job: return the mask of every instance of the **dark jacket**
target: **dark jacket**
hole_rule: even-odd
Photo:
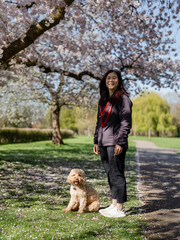
[[[127,142],[128,137],[132,124],[132,103],[128,96],[127,96],[123,94],[120,99],[117,103],[113,105],[111,112],[111,113],[105,126],[103,128],[101,125],[101,119],[99,115],[100,113],[100,106],[98,106],[97,122],[94,137],[94,144],[98,144],[98,146],[106,146],[119,145],[124,148],[128,149],[128,140]],[[107,108],[103,117],[103,123],[107,117],[110,106],[110,103]],[[106,106],[103,106],[103,110],[104,108]]]

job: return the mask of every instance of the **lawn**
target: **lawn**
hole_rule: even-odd
[[[86,174],[87,182],[95,188],[99,193],[102,207],[109,205],[108,188],[106,177],[99,158],[92,151],[92,139],[85,136],[80,136],[72,139],[66,139],[65,144],[60,147],[52,145],[49,141],[38,142],[18,144],[9,144],[0,146],[0,223],[0,239],[7,240],[12,239],[23,240],[42,239],[46,240],[73,239],[117,239],[126,240],[145,239],[142,232],[143,225],[146,224],[139,212],[140,203],[136,186],[137,184],[137,179],[135,155],[135,143],[131,142],[127,155],[126,164],[126,170],[128,193],[128,201],[125,206],[128,215],[124,218],[116,219],[106,218],[98,213],[85,213],[77,216],[75,212],[64,213],[62,210],[67,206],[69,199],[69,185],[66,181],[67,175],[72,168],[83,168]]]
[[[133,140],[140,140],[153,142],[155,144],[159,147],[165,148],[169,148],[180,149],[180,138],[168,137],[155,137],[147,138],[149,137],[139,136],[135,137],[131,136],[130,139]]]

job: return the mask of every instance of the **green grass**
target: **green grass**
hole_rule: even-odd
[[[168,137],[151,137],[151,138],[140,136],[135,137],[131,136],[130,139],[133,140],[137,140],[150,141],[157,145],[159,147],[165,148],[180,149],[180,138]]]
[[[70,197],[69,192],[70,187],[66,181],[67,176],[71,168],[80,168],[84,169],[88,183],[92,185],[99,193],[102,207],[109,205],[110,201],[107,193],[109,191],[106,177],[99,158],[92,151],[92,139],[85,136],[80,136],[75,138],[65,140],[65,144],[60,147],[52,145],[49,141],[18,144],[9,144],[0,146],[0,175],[1,179],[0,186],[0,239],[7,240],[12,239],[23,240],[42,239],[46,240],[73,239],[119,239],[124,240],[145,239],[142,232],[143,225],[145,224],[139,213],[139,208],[140,204],[136,187],[137,181],[136,165],[135,158],[135,144],[131,141],[126,161],[126,170],[128,193],[128,201],[125,205],[128,215],[127,217],[119,219],[106,218],[98,213],[84,213],[79,216],[74,212],[64,213],[62,210],[67,206]]]

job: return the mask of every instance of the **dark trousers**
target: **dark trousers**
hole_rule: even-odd
[[[123,203],[127,201],[126,184],[126,180],[124,175],[125,165],[125,161],[126,149],[123,149],[123,152],[117,156],[114,156],[114,146],[109,146],[105,147],[100,147],[100,154],[102,163],[104,167],[105,171],[107,175],[109,185],[112,198],[117,200],[117,203]]]

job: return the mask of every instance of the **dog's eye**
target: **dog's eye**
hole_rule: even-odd
[[[81,177],[80,173],[79,176]]]

